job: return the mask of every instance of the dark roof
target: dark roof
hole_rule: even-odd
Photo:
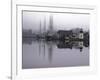
[[[71,34],[72,32],[72,30],[60,30],[56,33],[61,34]]]

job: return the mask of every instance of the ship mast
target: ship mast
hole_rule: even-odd
[[[53,17],[54,16],[50,15],[50,19],[49,26],[49,33],[52,34],[53,30]]]

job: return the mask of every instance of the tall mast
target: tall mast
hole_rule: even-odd
[[[40,27],[39,34],[41,34],[41,18],[40,21]]]
[[[44,34],[46,31],[46,17],[44,17]]]
[[[49,32],[52,33],[53,31],[53,17],[54,16],[50,15],[50,19],[49,26]]]

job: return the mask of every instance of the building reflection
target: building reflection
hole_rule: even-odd
[[[43,40],[39,40],[32,38],[24,38],[22,39],[23,41],[22,40],[23,44],[33,45],[32,44],[33,42],[37,42],[38,43],[39,55],[40,56],[41,54],[44,58],[47,54],[48,55],[48,59],[50,63],[52,62],[53,52],[53,45],[55,44],[56,45],[58,49],[71,49],[69,50],[74,49],[76,49],[80,51],[81,53],[84,47],[89,47],[89,46],[88,42],[89,44],[88,40],[83,41],[85,40],[81,41],[69,41],[55,40],[51,41]],[[46,45],[47,45],[47,46],[46,47]],[[47,51],[49,52],[46,52]]]
[[[82,49],[84,47],[89,47],[89,42],[87,40],[83,41],[64,41],[58,40],[52,41],[40,40],[36,40],[33,38],[24,38],[22,39],[23,41],[22,40],[23,44],[27,44],[31,45],[33,41],[36,42],[38,42],[40,44],[39,47],[40,47],[41,43],[46,44],[52,47],[53,44],[56,44],[57,48],[61,49],[65,48],[66,50],[67,48],[71,49],[75,48],[76,49]],[[43,46],[44,48],[45,50],[45,45]],[[51,47],[49,51],[53,50],[51,49]]]
[[[53,61],[52,60],[53,52],[53,47],[55,44],[57,48],[60,49],[71,49],[69,50],[74,49],[76,49],[80,51],[81,52],[82,52],[84,47],[89,47],[89,31],[85,31],[81,28],[76,28],[68,30],[62,30],[54,31],[53,21],[53,17],[54,16],[50,15],[50,20],[48,21],[50,21],[48,26],[49,28],[50,29],[46,30],[46,20],[44,17],[44,26],[42,31],[41,27],[42,29],[41,25],[41,21],[40,19],[39,27],[39,31],[37,32],[32,31],[31,29],[27,30],[23,29],[22,32],[22,38],[23,42],[22,40],[23,44],[33,45],[31,44],[34,42],[38,43],[39,54],[40,56],[42,52],[45,58],[45,54],[46,56],[48,52],[48,57],[49,62]],[[46,50],[48,51],[47,53]]]

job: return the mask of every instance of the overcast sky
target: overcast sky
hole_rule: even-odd
[[[54,13],[40,12],[28,12],[24,11],[23,14],[23,29],[32,29],[33,32],[39,32],[40,26],[40,21],[41,23],[41,29],[43,30],[44,29],[44,25],[46,25],[46,30],[48,30],[49,24],[50,15],[54,16],[53,17],[53,29],[56,30],[68,30],[74,28],[83,28],[84,30],[88,30],[89,29],[90,21],[90,15],[86,14],[75,14],[61,13]],[[44,20],[46,20],[46,24],[44,24]]]

